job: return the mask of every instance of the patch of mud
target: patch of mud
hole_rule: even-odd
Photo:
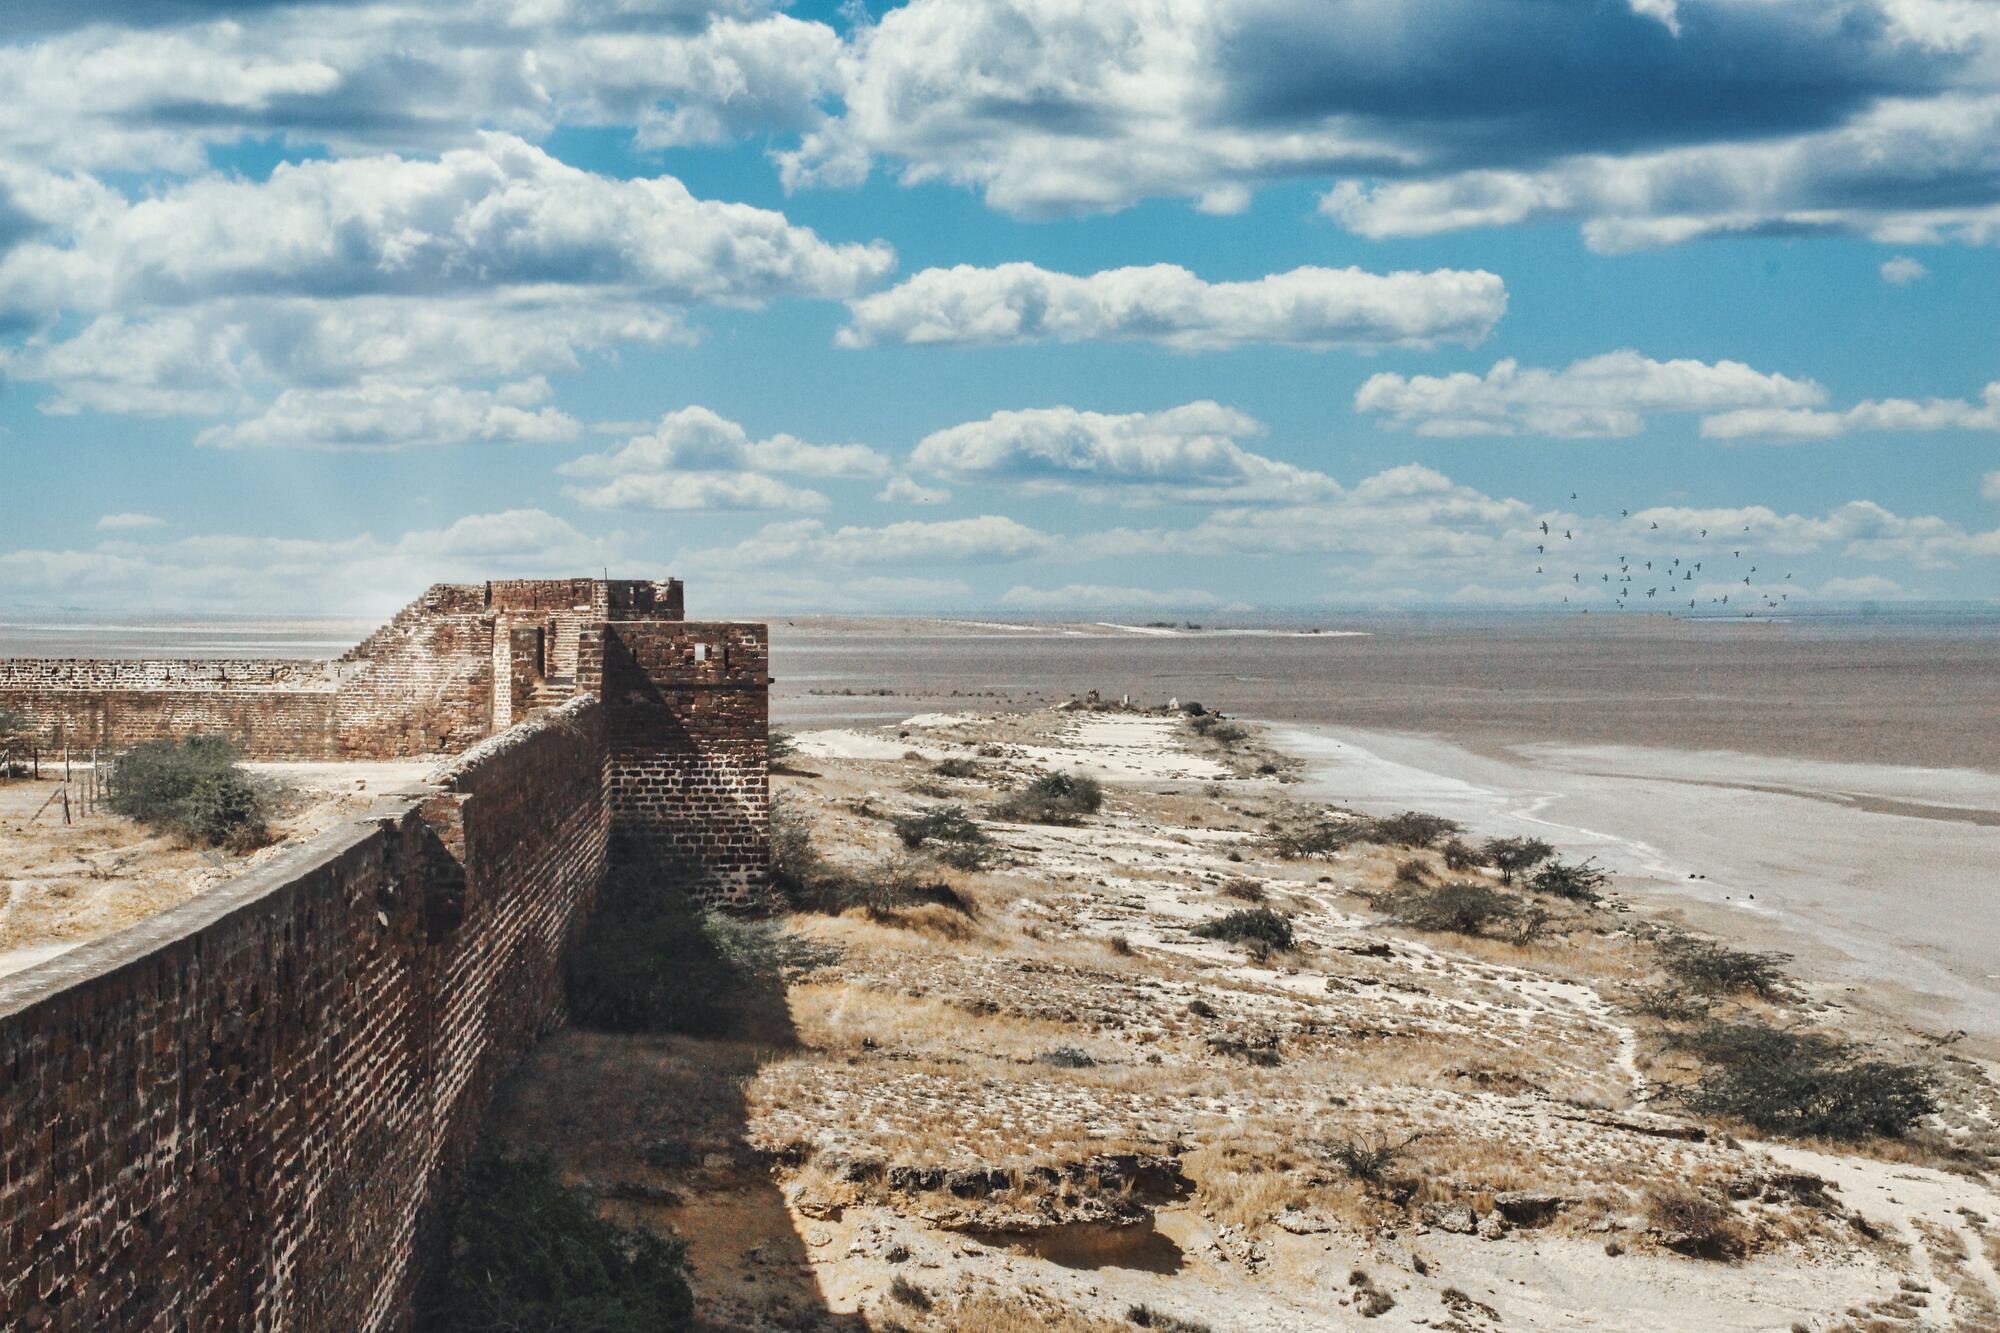
[[[1181,1247],[1160,1231],[1151,1215],[1132,1223],[1074,1223],[1024,1232],[968,1230],[962,1234],[981,1244],[1050,1263],[1066,1269],[1091,1271],[1114,1268],[1171,1276],[1186,1266],[1186,1256]]]

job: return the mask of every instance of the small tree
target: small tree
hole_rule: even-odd
[[[1504,933],[1518,939],[1530,939],[1542,930],[1545,917],[1513,896],[1476,882],[1454,882],[1430,887],[1406,887],[1376,896],[1374,902],[1392,924],[1429,932],[1453,933],[1474,936]]]
[[[1098,812],[1104,800],[1101,784],[1094,777],[1079,773],[1051,772],[1037,776],[1023,788],[1005,797],[993,807],[993,814],[1000,819],[1021,822],[1052,824],[1074,824],[1084,815]]]
[[[1490,864],[1489,855],[1454,836],[1441,847],[1440,853],[1446,868],[1455,872],[1462,872]]]
[[[1380,844],[1429,849],[1444,839],[1464,831],[1461,823],[1446,817],[1415,811],[1406,811],[1402,813],[1371,819],[1363,836],[1366,841]]]
[[[1603,889],[1609,884],[1609,876],[1590,860],[1578,863],[1551,862],[1545,865],[1526,883],[1535,892],[1578,902],[1595,903],[1601,901]]]
[[[1792,990],[1784,970],[1792,955],[1779,952],[1758,952],[1738,950],[1693,935],[1677,932],[1661,941],[1662,964],[1677,981],[1698,992],[1715,995],[1749,992],[1768,1000],[1791,998]]]
[[[1234,942],[1250,942],[1281,950],[1290,950],[1294,945],[1294,932],[1289,920],[1266,906],[1235,911],[1215,920],[1194,927],[1192,932],[1198,936]]]
[[[774,881],[789,900],[796,902],[801,891],[805,889],[819,872],[821,861],[813,842],[811,821],[786,795],[774,794],[770,802],[769,825],[769,864]]]
[[[1279,859],[1294,860],[1329,858],[1365,835],[1368,827],[1367,821],[1354,816],[1329,812],[1294,817],[1267,829],[1264,843]]]
[[[1503,884],[1512,884],[1517,873],[1530,869],[1554,856],[1554,848],[1541,838],[1495,838],[1487,840],[1483,849],[1486,862],[1500,870]]]
[[[113,811],[178,837],[187,843],[247,850],[267,842],[271,790],[239,767],[232,744],[225,737],[212,735],[141,743],[119,756],[107,782],[107,803]]]
[[[1844,1139],[1902,1135],[1938,1108],[1936,1080],[1926,1069],[1879,1058],[1855,1044],[1821,1033],[1772,1027],[1759,1023],[1712,1022],[1669,1037],[1669,1045],[1695,1055],[1705,1066],[1696,1081],[1677,1090],[1676,1097],[1693,1112],[1742,1120],[1765,1132]]]

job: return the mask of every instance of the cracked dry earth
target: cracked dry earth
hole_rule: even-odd
[[[883,730],[807,733],[781,790],[828,858],[863,865],[898,855],[888,817],[951,803],[981,816],[998,794],[1050,769],[1094,772],[1106,782],[1105,809],[1072,827],[981,821],[1001,853],[991,869],[939,873],[970,906],[787,916],[774,925],[790,960],[729,1041],[563,1033],[538,1050],[504,1102],[501,1141],[546,1150],[625,1219],[688,1237],[702,1319],[713,1328],[1034,1329],[2000,1329],[2000,1196],[1991,1187],[1994,1100],[1988,1069],[1934,1052],[1953,1092],[1926,1142],[1967,1147],[1952,1160],[1916,1145],[1772,1144],[1663,1112],[1657,1093],[1676,1067],[1630,999],[1652,967],[1631,909],[1580,909],[1535,944],[1404,933],[1383,926],[1358,891],[1386,887],[1409,851],[1359,846],[1322,861],[1276,861],[1258,832],[1287,806],[1283,785],[1163,714],[1046,712],[1011,716],[931,715]],[[1262,959],[1189,930],[1256,899],[1290,917],[1298,948]],[[1648,1200],[1692,1188],[1721,1204],[1743,1253],[1704,1259],[1699,1239],[1658,1224]],[[1836,1026],[1844,1017],[1807,987],[1794,1016]],[[1382,1148],[1380,1169],[1356,1172],[1341,1152]],[[935,763],[971,759],[972,777],[938,777]]]

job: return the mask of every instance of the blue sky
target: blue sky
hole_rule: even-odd
[[[1904,597],[1991,599],[2000,544],[2000,9],[1970,0],[925,0],[897,7],[682,0],[384,0],[368,5],[185,0],[170,4],[14,5],[1,21],[0,326],[0,605],[377,614],[431,582],[597,569],[688,577],[697,613],[921,609],[1069,614],[1400,604],[1721,611]]]

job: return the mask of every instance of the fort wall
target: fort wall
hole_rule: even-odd
[[[700,896],[717,903],[743,907],[766,907],[769,895],[768,630],[762,624],[635,621],[610,621],[586,630],[581,645],[577,688],[602,697],[606,708],[613,834],[618,844],[701,869]]]
[[[26,1329],[282,1328],[314,1331],[408,1329],[425,1263],[435,1256],[442,1209],[498,1079],[524,1047],[561,1016],[561,960],[601,881],[612,816],[606,794],[607,708],[581,698],[474,747],[417,792],[385,798],[368,814],[141,925],[0,981],[0,1327]]]
[[[681,621],[685,604],[680,581],[577,579],[495,581],[482,585],[435,585],[336,661],[162,661],[0,659],[0,707],[23,710],[31,717],[31,742],[50,749],[116,748],[154,739],[212,732],[229,736],[246,758],[261,760],[386,759],[457,752],[525,717],[574,697],[578,645],[585,627],[601,622]]]

